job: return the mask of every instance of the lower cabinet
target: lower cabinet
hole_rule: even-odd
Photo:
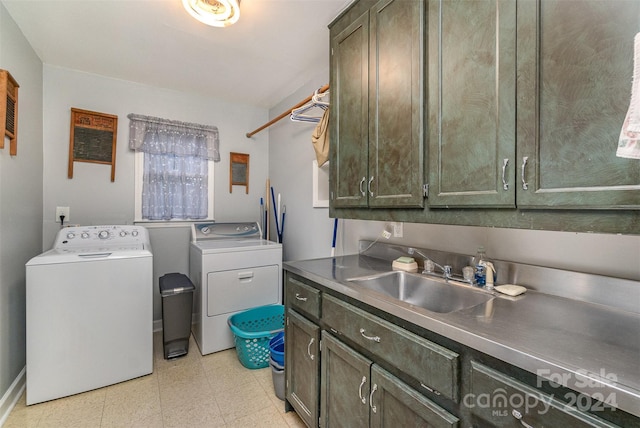
[[[424,427],[458,427],[458,419],[367,358],[363,356],[323,330],[321,350],[322,359],[321,366],[321,409],[320,426],[324,428],[345,427],[395,427],[399,426]]]
[[[306,278],[285,272],[286,335],[285,346],[285,380],[286,410],[294,409],[309,428],[406,427],[520,427],[640,427],[639,418],[567,389],[555,392],[535,384],[529,373],[473,349],[447,342],[447,346],[427,339],[428,333],[418,334],[366,310],[365,306],[347,302]]]
[[[465,397],[464,405],[470,407],[474,418],[482,422],[478,426],[497,427],[568,427],[575,428],[598,427],[614,427],[616,426],[559,401],[552,396],[535,389],[485,365],[471,361],[471,377],[470,381],[471,393]]]
[[[285,366],[286,398],[308,427],[318,427],[318,417],[320,361],[319,349],[320,339],[320,327],[291,309],[287,309],[286,315]]]

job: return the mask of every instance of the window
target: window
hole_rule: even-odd
[[[136,150],[135,161],[135,221],[157,221],[213,219],[213,163],[219,160],[217,127],[206,126],[130,114],[130,147]]]

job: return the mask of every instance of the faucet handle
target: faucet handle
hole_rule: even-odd
[[[452,266],[450,265],[444,265],[443,273],[446,279],[447,278],[451,278],[452,276]]]

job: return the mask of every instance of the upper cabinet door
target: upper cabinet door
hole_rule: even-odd
[[[561,0],[520,0],[518,4],[518,94],[517,106],[518,124],[518,206],[522,208],[560,208],[601,209],[640,208],[640,161],[616,157],[617,142],[629,103],[633,68],[633,38],[640,29],[640,2],[636,0],[584,0],[579,3]]]
[[[369,68],[369,174],[367,181],[370,207],[422,207],[424,203],[422,187],[424,183],[423,100],[424,87],[423,66],[424,26],[425,16],[423,0],[381,0],[370,9]]]
[[[457,0],[453,1],[429,0],[428,42],[429,174],[429,207],[515,207],[515,157],[516,137],[515,133],[516,65],[516,4],[510,0]]]
[[[332,104],[331,119],[333,123],[331,136],[332,142],[332,189],[333,193],[332,202],[335,207],[366,207],[368,203],[367,193],[368,175],[367,155],[368,149],[368,71],[369,15],[367,11],[331,40],[331,69],[332,75],[331,84]]]

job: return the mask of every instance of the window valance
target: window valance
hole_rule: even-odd
[[[189,156],[210,159],[216,162],[220,161],[218,127],[210,126],[134,114],[127,116],[130,120],[129,147],[134,150],[152,154],[171,154],[177,156]]]

